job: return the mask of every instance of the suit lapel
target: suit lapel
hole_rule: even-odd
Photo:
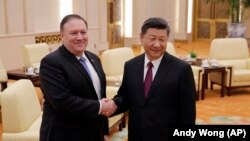
[[[103,75],[103,70],[102,72],[101,64],[99,64],[99,61],[92,57],[91,58],[91,54],[87,51],[85,51],[86,56],[87,56],[90,61],[90,62],[94,68],[100,80],[101,90],[102,91],[101,94],[102,99],[105,95],[102,94],[104,94],[106,82],[105,75]],[[104,81],[105,83],[103,83]]]
[[[154,78],[153,82],[152,82],[148,97],[147,98],[146,100],[149,100],[153,95],[154,97],[154,95],[156,91],[158,86],[160,86],[161,82],[165,77],[165,76],[169,71],[172,67],[173,65],[171,56],[168,53],[164,53],[164,55],[161,62],[159,67]]]
[[[100,66],[99,64],[98,66],[97,60],[96,60],[93,58],[91,56],[88,51],[85,51],[85,53],[89,60],[92,65],[97,73],[98,76],[100,80],[100,82],[102,82],[104,78],[103,77],[101,74],[102,74],[102,72]]]
[[[139,93],[138,91],[140,98],[138,98],[142,100],[141,103],[144,103],[145,102],[144,91],[144,75],[143,77],[144,73],[144,60],[145,54],[144,54],[140,56],[139,60],[136,64],[137,67],[136,68],[135,66],[136,70],[135,74],[139,74],[138,75],[140,74],[140,77],[134,77],[139,79],[135,80],[137,83],[138,89],[139,87]]]
[[[66,60],[68,60],[70,63],[71,64],[77,68],[83,75],[83,77],[85,77],[90,85],[93,89],[95,91],[92,81],[88,73],[83,67],[79,60],[77,60],[76,56],[75,56],[68,51],[63,45],[62,47],[62,51],[65,56]]]

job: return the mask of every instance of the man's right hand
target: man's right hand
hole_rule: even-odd
[[[101,114],[107,117],[111,115],[116,111],[117,107],[114,101],[106,98],[104,98],[100,100],[102,105]]]

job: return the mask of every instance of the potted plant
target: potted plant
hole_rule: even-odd
[[[244,17],[243,19],[245,13],[245,9],[249,8],[250,6],[250,0],[227,0],[229,2],[230,8],[229,13],[229,17],[230,21],[228,25],[228,37],[245,37],[246,30],[246,26],[244,22]],[[217,3],[218,2],[222,2],[227,1],[225,0],[206,0],[207,4],[209,2],[213,2]]]
[[[196,58],[197,56],[197,54],[192,50],[190,53],[190,57],[192,58]]]
[[[231,16],[230,17],[231,23],[239,23],[243,22],[243,17],[245,8],[246,8],[250,7],[250,0],[229,0],[230,6],[231,4],[230,14]]]
[[[189,56],[191,61],[195,61],[197,57],[197,53],[193,50],[191,51],[190,51],[188,56]]]

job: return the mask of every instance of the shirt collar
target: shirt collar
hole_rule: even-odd
[[[85,53],[83,53],[82,56],[76,56],[76,57],[79,61],[80,57],[86,58],[85,59],[87,62],[88,60],[88,59]]]
[[[154,67],[154,68],[158,68],[158,66],[159,66],[161,61],[163,57],[163,55],[157,59],[151,61]],[[150,62],[146,54],[145,55],[144,64],[144,68],[148,68],[147,67],[148,62]]]

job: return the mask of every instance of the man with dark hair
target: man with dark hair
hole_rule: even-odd
[[[64,17],[61,22],[60,27],[60,32],[63,44],[55,51],[44,57],[41,62],[40,71],[41,88],[44,94],[44,108],[40,133],[40,141],[104,141],[104,134],[108,134],[108,121],[106,116],[108,116],[116,110],[116,106],[112,100],[106,99],[106,81],[104,72],[101,65],[100,59],[94,54],[86,50],[88,42],[88,30],[87,23],[80,15],[72,14]]]
[[[145,53],[134,58],[125,63],[123,79],[122,83],[117,95],[113,98],[118,108],[115,114],[117,114],[129,110],[128,114],[129,118],[128,127],[128,141],[166,141],[168,137],[168,129],[169,125],[194,125],[196,116],[195,100],[195,84],[191,66],[185,62],[173,56],[166,52],[167,42],[169,37],[170,29],[166,21],[161,18],[156,17],[154,18],[150,18],[145,21],[141,29],[140,40],[145,52]]]

